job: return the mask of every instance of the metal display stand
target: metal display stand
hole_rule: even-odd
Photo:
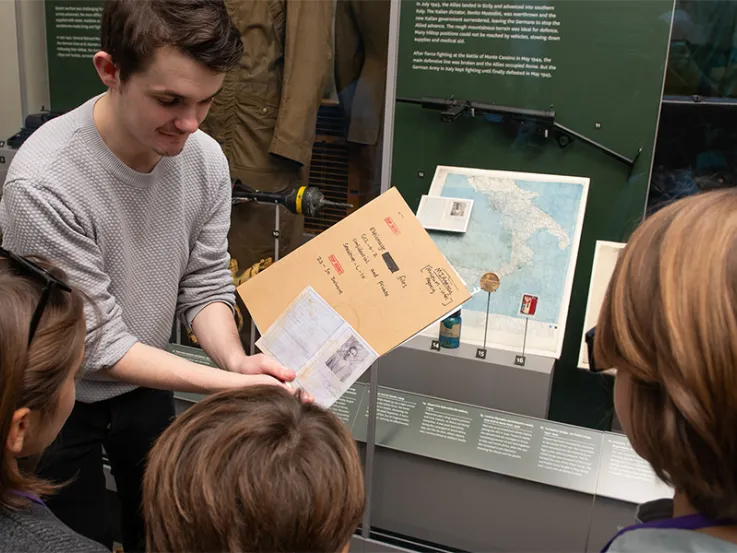
[[[368,418],[364,468],[364,482],[366,498],[366,507],[362,521],[361,536],[364,540],[369,540],[371,536],[371,511],[370,506],[372,503],[373,491],[375,487],[373,479],[375,463],[378,392],[379,368],[379,359],[369,368],[369,395]]]
[[[275,226],[273,231],[274,243],[274,257],[273,262],[276,263],[279,259],[280,251],[280,247],[279,243],[280,239],[280,205],[277,203],[274,204],[275,212]],[[250,355],[254,355],[256,347],[255,345],[256,339],[256,328],[255,321],[251,317],[250,334],[250,346],[249,350]]]
[[[368,370],[370,402],[369,406],[364,473],[364,479],[366,490],[366,507],[361,530],[361,538],[355,537],[352,541],[352,550],[359,553],[371,551],[402,551],[402,549],[384,545],[377,547],[378,543],[372,543],[371,537],[372,529],[372,510],[373,490],[376,485],[373,479],[375,471],[376,427],[379,379],[379,361],[377,360]],[[391,0],[389,31],[388,35],[387,66],[383,129],[384,137],[382,148],[381,181],[381,193],[387,192],[391,185],[391,162],[393,147],[394,116],[396,91],[399,43],[399,31],[401,0]]]

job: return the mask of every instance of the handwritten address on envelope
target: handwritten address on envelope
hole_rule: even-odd
[[[397,191],[390,190],[324,232],[241,286],[238,291],[259,327],[268,328],[306,286],[310,286],[329,304],[381,355],[401,343],[463,303],[470,297],[470,293]],[[274,289],[283,292],[277,298]]]

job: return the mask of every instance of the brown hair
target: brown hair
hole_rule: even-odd
[[[101,47],[111,56],[113,63],[119,66],[121,80],[125,81],[134,73],[145,70],[157,48],[170,47],[190,56],[214,72],[223,73],[237,65],[242,57],[243,46],[239,32],[232,23],[223,0],[105,0],[101,24]]]
[[[618,375],[631,376],[630,404],[626,406],[627,432],[635,450],[650,463],[658,476],[684,494],[699,512],[715,519],[725,517],[737,518],[737,189],[704,193],[676,202],[656,213],[637,229],[620,255],[601,309],[595,337],[595,358],[602,367],[615,367]]]
[[[148,551],[216,552],[220,551],[337,553],[348,543],[362,516],[365,501],[361,463],[351,434],[345,424],[332,413],[312,404],[305,404],[282,388],[261,385],[216,393],[184,412],[162,435],[151,452],[144,479],[143,499]]]
[[[50,494],[56,487],[35,477],[32,473],[18,467],[16,461],[5,448],[14,412],[22,406],[39,413],[43,420],[53,415],[58,403],[58,395],[64,381],[79,361],[85,346],[85,324],[83,295],[75,291],[69,292],[53,287],[31,343],[27,347],[32,316],[41,297],[43,281],[16,269],[15,262],[0,256],[0,381],[2,385],[0,392],[0,446],[2,450],[2,465],[0,469],[0,510],[22,507],[28,501],[15,492],[31,493],[40,496]],[[60,279],[65,280],[65,274],[42,260],[34,259],[36,263]]]

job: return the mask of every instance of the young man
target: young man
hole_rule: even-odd
[[[243,350],[233,318],[234,292],[228,267],[227,236],[230,215],[231,187],[227,162],[218,144],[198,129],[228,70],[238,64],[244,50],[237,30],[232,26],[222,0],[106,0],[102,17],[102,50],[94,56],[94,65],[108,92],[43,126],[21,147],[10,167],[0,205],[0,223],[4,247],[19,254],[40,254],[64,266],[74,284],[88,294],[94,307],[88,307],[88,349],[75,407],[55,446],[50,449],[41,464],[41,475],[58,482],[72,482],[48,503],[60,519],[81,534],[112,547],[106,516],[102,446],[110,460],[122,506],[122,528],[125,551],[142,550],[141,483],[145,456],[156,437],[165,429],[174,415],[172,391],[209,392],[258,384],[285,385],[295,374],[264,356],[248,357]],[[223,371],[198,365],[164,352],[176,315],[189,324],[203,348]]]
[[[275,387],[259,386],[221,392],[209,397],[185,412],[165,431],[151,452],[144,480],[144,511],[148,551],[168,551],[194,553],[231,552],[270,553],[345,553],[364,512],[365,498],[361,462],[352,436],[346,425],[332,413],[312,404],[304,404],[284,390]]]

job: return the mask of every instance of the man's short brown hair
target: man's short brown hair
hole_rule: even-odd
[[[604,300],[596,327],[594,356],[600,366],[617,368],[617,378],[629,377],[627,404],[617,406],[622,422],[635,450],[650,463],[659,477],[684,494],[699,512],[713,519],[737,518],[737,189],[701,194],[680,200],[657,212],[637,229],[620,255]]]
[[[232,23],[223,0],[105,0],[101,24],[101,48],[111,56],[112,60],[120,69],[121,80],[125,81],[134,73],[144,71],[158,48],[171,47],[190,56],[216,73],[223,73],[237,65],[242,57],[243,45],[239,32]]]
[[[347,426],[332,413],[312,404],[304,404],[284,389],[272,386],[255,386],[213,394],[185,412],[161,435],[151,452],[144,479],[143,503],[148,551],[213,552],[218,551],[338,553],[348,543],[362,517],[365,502],[362,469],[355,443]]]

